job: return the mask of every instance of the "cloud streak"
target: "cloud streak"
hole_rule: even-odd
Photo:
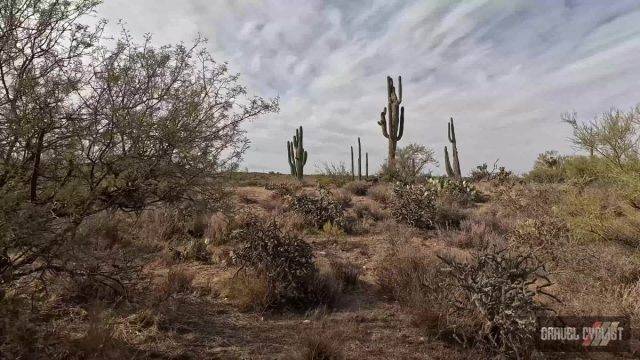
[[[212,52],[221,61],[229,61],[232,70],[240,72],[250,90],[262,96],[281,96],[281,113],[247,125],[252,147],[246,155],[245,164],[249,169],[259,171],[287,171],[285,144],[297,125],[303,125],[311,168],[324,162],[348,161],[350,147],[360,135],[374,168],[385,160],[386,143],[375,123],[386,101],[385,75],[403,76],[406,131],[400,145],[416,142],[433,147],[441,158],[446,139],[446,122],[451,115],[455,118],[463,171],[469,172],[476,164],[498,160],[509,168],[522,172],[530,167],[537,154],[549,148],[571,153],[568,141],[569,129],[559,121],[559,113],[575,110],[586,119],[613,106],[627,108],[639,101],[637,85],[640,81],[640,4],[636,1],[531,1],[527,0],[463,1],[417,1],[363,0],[344,1],[224,0],[187,0],[178,2],[166,0],[109,0],[100,7],[98,15],[111,20],[123,19],[134,34],[153,33],[158,43],[190,41],[198,32],[209,38]]]

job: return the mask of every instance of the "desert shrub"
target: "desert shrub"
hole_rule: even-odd
[[[330,261],[329,265],[332,273],[335,278],[346,288],[354,288],[358,285],[359,277],[361,272],[359,267],[349,262],[334,259]]]
[[[169,269],[166,275],[156,287],[156,291],[155,295],[160,299],[165,299],[175,294],[184,293],[188,292],[192,290],[192,283],[195,277],[195,274],[187,268],[182,266],[176,266]]]
[[[59,279],[62,283],[61,299],[74,304],[83,305],[94,303],[98,303],[113,305],[126,298],[125,290],[120,284],[108,281],[108,279],[101,279],[89,276],[72,276]]]
[[[495,232],[491,225],[486,222],[475,219],[465,219],[460,224],[460,231],[452,236],[453,244],[458,247],[463,248],[471,248],[480,249],[485,248],[491,245],[504,245],[503,239]]]
[[[545,268],[533,257],[527,254],[510,253],[505,249],[492,248],[478,253],[469,261],[460,261],[450,256],[438,256],[447,267],[447,273],[453,281],[455,290],[450,298],[453,307],[459,311],[483,319],[482,329],[478,329],[477,342],[492,350],[505,355],[521,358],[531,347],[536,326],[536,316],[549,310],[548,306],[540,302],[537,297],[542,296],[552,300],[556,298],[545,290],[552,284],[545,274]]]
[[[102,23],[86,27],[81,20],[94,11],[98,1],[22,2],[3,6],[0,22],[14,24],[2,29],[3,55],[0,59],[1,77],[9,98],[0,105],[0,142],[3,146],[0,180],[0,253],[7,254],[9,265],[0,267],[0,277],[16,281],[23,277],[45,281],[45,276],[69,266],[76,267],[71,244],[78,228],[89,217],[104,210],[139,212],[161,203],[216,207],[227,201],[218,176],[236,169],[247,144],[245,133],[238,127],[241,123],[279,109],[277,100],[249,96],[227,65],[214,61],[202,38],[190,46],[176,45],[154,46],[150,36],[138,43],[125,33],[113,42],[104,40]],[[33,43],[48,43],[34,53]],[[192,228],[196,237],[203,228]]]
[[[298,181],[288,181],[284,182],[275,182],[269,183],[265,185],[265,189],[273,191],[276,194],[280,196],[292,196],[300,190],[304,186]]]
[[[387,212],[380,207],[377,203],[369,201],[361,201],[356,204],[353,209],[358,217],[362,219],[369,219],[377,221],[383,220],[388,217]]]
[[[224,283],[225,292],[227,297],[232,299],[233,304],[239,311],[261,311],[273,305],[273,294],[270,290],[270,284],[265,274],[262,274],[250,271],[240,271],[231,278],[227,279]]]
[[[542,184],[516,184],[512,186],[498,188],[495,194],[495,204],[499,209],[501,216],[517,218],[537,218],[549,216],[555,216],[553,204],[560,204],[564,195],[560,188],[554,185]]]
[[[489,172],[487,162],[477,166],[476,165],[476,169],[472,170],[470,176],[471,180],[475,182],[480,181],[494,181],[500,184],[508,182],[513,176],[512,172],[507,170],[504,166],[497,167],[497,162],[493,164],[493,169]]]
[[[387,254],[380,265],[376,270],[376,274],[378,289],[381,295],[391,300],[395,300],[409,306],[417,305],[434,296],[438,296],[442,294],[440,286],[445,284],[443,273],[439,271],[437,258],[415,251],[409,248],[395,248]],[[434,305],[425,303],[426,306]]]
[[[437,195],[441,202],[455,203],[463,205],[467,205],[482,200],[482,196],[478,190],[470,183],[466,181],[458,181],[447,178],[441,178],[431,178],[426,181],[426,186],[432,189]]]
[[[326,222],[322,227],[322,234],[329,238],[330,239],[336,239],[341,237],[345,235],[345,233],[343,229],[337,225],[331,222]]]
[[[436,203],[434,218],[434,222],[436,227],[441,230],[448,229],[457,229],[460,225],[460,224],[467,216],[466,212],[456,203],[442,202],[442,199],[438,199]]]
[[[230,223],[230,219],[221,212],[215,212],[209,219],[208,224],[204,234],[204,238],[212,244],[217,245],[223,244],[227,241],[231,228]]]
[[[366,181],[359,180],[355,180],[357,181],[353,181],[346,183],[343,187],[344,189],[357,196],[362,196],[366,195],[368,190],[371,186],[371,183],[370,183]]]
[[[639,244],[640,234],[640,216],[636,208],[629,203],[622,200],[621,195],[611,189],[599,187],[592,187],[581,190],[569,190],[561,202],[559,214],[566,223],[575,238],[585,241],[613,241],[636,248]]]
[[[380,173],[382,179],[391,182],[400,182],[404,184],[412,184],[426,177],[424,171],[429,164],[437,165],[433,149],[417,144],[410,144],[396,150],[395,169],[389,169],[387,163],[383,163]]]
[[[383,204],[387,204],[391,202],[393,198],[393,188],[386,183],[380,183],[375,185],[374,185],[367,190],[367,195],[374,200],[379,202]]]
[[[346,358],[339,346],[340,342],[329,336],[315,334],[317,335],[308,335],[303,338],[298,350],[297,349],[296,353],[290,358],[294,360],[342,360]]]
[[[274,221],[262,221],[240,230],[234,234],[235,241],[239,242],[239,246],[234,253],[234,262],[242,268],[247,268],[266,278],[270,302],[269,307],[280,307],[290,305],[305,305],[308,295],[308,285],[318,272],[313,261],[313,255],[311,246],[298,237],[283,233]]]
[[[338,186],[342,186],[348,182],[351,181],[352,177],[350,171],[348,171],[343,161],[338,164],[326,162],[322,164],[322,167],[319,172],[321,174],[318,178],[318,184],[325,186],[333,185]]]
[[[184,254],[184,258],[188,260],[193,260],[202,262],[206,263],[211,260],[211,253],[208,248],[209,241],[205,239],[199,238],[194,238],[189,241],[185,250]]]
[[[395,185],[393,190],[395,195],[393,203],[391,205],[391,210],[392,214],[398,221],[403,222],[421,229],[430,229],[435,227],[436,207],[436,194],[432,189],[423,185],[402,185],[398,183]]]
[[[614,175],[609,166],[604,159],[598,157],[578,156],[565,156],[563,162],[563,169],[565,173],[565,177],[568,179],[584,179],[590,181],[611,181],[611,175]]]
[[[305,194],[294,195],[291,200],[290,208],[294,211],[304,216],[307,223],[317,229],[320,229],[328,222],[347,230],[348,226],[344,213],[344,208],[326,189],[319,189],[317,195]]]
[[[352,195],[347,190],[341,189],[336,189],[331,191],[331,193],[334,199],[339,203],[340,203],[343,208],[347,208],[351,206],[352,204]]]
[[[551,216],[536,218],[528,218],[516,221],[514,225],[509,232],[508,237],[511,242],[526,248],[543,247],[543,249],[566,242],[568,233],[567,225],[561,218]]]
[[[564,168],[564,157],[559,155],[557,151],[546,151],[546,152],[539,154],[534,164],[533,168],[525,177],[526,180],[539,183],[556,183],[566,181],[566,174]]]
[[[455,318],[451,316],[452,313],[449,298],[452,291],[452,281],[442,269],[440,262],[433,254],[426,253],[411,247],[394,247],[390,252],[386,254],[381,263],[376,269],[375,275],[379,294],[389,300],[398,301],[406,311],[410,312],[413,318],[412,323],[426,331],[429,335],[449,337],[453,334],[462,333],[464,328],[474,328],[467,324],[471,319],[459,317]]]

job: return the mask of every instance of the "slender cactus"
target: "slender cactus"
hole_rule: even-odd
[[[296,128],[296,134],[293,138],[293,141],[287,141],[287,146],[288,160],[291,170],[291,174],[299,180],[303,180],[303,168],[307,161],[307,151],[303,147],[303,129],[301,125],[298,130]]]
[[[358,139],[358,180],[362,180],[362,168],[361,151],[361,141],[359,136]]]
[[[369,175],[369,167],[368,156],[368,152],[366,152],[365,157],[365,179],[368,180]]]
[[[350,146],[351,152],[351,172],[352,180],[355,180],[354,163],[354,157],[353,146]]]
[[[404,127],[404,107],[400,107],[400,103],[402,102],[402,83],[400,75],[398,78],[398,93],[396,93],[392,78],[388,75],[387,79],[388,95],[388,105],[381,113],[381,118],[378,123],[381,127],[383,135],[388,139],[388,169],[391,171],[395,169],[397,142],[402,138]]]
[[[447,176],[452,178],[453,177],[454,177],[453,171],[451,167],[447,146],[444,147],[445,163],[445,168]]]
[[[450,162],[447,148],[445,145],[445,161],[446,171],[448,176],[453,178],[460,179],[461,177],[461,171],[459,161],[459,157],[457,147],[457,143],[455,133],[455,129],[454,125],[453,118],[450,118],[448,125],[448,139],[451,144],[452,148],[452,157],[453,163]]]

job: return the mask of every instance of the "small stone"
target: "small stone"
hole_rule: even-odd
[[[309,323],[312,321],[308,319],[304,320],[303,323],[306,323],[304,324]]]

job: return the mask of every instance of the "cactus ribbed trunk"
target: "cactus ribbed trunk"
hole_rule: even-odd
[[[459,156],[457,148],[457,144],[454,125],[453,118],[450,118],[448,125],[448,139],[451,144],[452,150],[452,164],[449,160],[449,154],[445,145],[445,164],[448,177],[459,179],[461,178],[461,170],[459,160]]]
[[[362,168],[361,151],[361,141],[359,136],[358,139],[358,180],[362,180]]]
[[[368,153],[368,151],[365,155],[365,177],[368,181],[369,171],[367,170],[369,170]]]
[[[303,143],[303,129],[301,125],[298,130],[296,128],[296,134],[293,138],[293,141],[287,141],[287,145],[288,161],[291,170],[291,174],[299,180],[303,180],[303,168],[306,163],[308,154],[306,150],[304,150]]]
[[[454,176],[453,170],[452,170],[450,161],[449,158],[448,149],[445,145],[444,149],[445,163],[445,168],[447,176],[453,178]]]
[[[351,154],[351,174],[352,180],[355,180],[354,161],[354,157],[353,146],[350,146]]]
[[[388,97],[388,105],[381,113],[381,118],[378,123],[381,127],[383,135],[388,139],[388,170],[392,171],[395,170],[396,162],[396,154],[397,142],[402,138],[404,127],[404,107],[400,106],[402,99],[402,81],[400,75],[398,78],[398,93],[396,93],[392,78],[388,75],[387,79]]]

